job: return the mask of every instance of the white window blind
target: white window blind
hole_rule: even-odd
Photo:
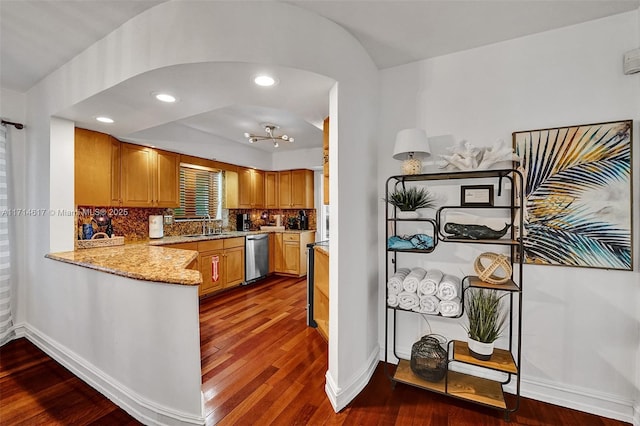
[[[209,214],[213,219],[221,219],[222,182],[222,172],[217,170],[196,166],[180,165],[180,207],[173,210],[176,218],[199,218]]]

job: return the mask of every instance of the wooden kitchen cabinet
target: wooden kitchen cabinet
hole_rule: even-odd
[[[268,272],[269,274],[274,273],[276,269],[275,264],[276,266],[276,233],[270,232],[268,236],[269,250],[269,257]]]
[[[239,208],[239,189],[238,174],[236,171],[232,171],[226,170],[224,173],[224,208],[229,209],[235,209]]]
[[[328,206],[329,202],[329,117],[326,117],[323,123],[323,204]]]
[[[245,274],[245,237],[237,237],[233,238],[223,239],[224,257],[224,279],[223,288],[229,288],[242,284],[244,282]]]
[[[284,269],[284,254],[283,250],[284,246],[283,241],[283,233],[279,232],[274,233],[274,272],[281,273]]]
[[[223,289],[222,271],[224,270],[223,263],[223,250],[219,249],[200,253],[199,258],[200,271],[202,276],[202,284],[200,285],[199,294],[201,296]]]
[[[307,263],[306,259],[307,253],[307,244],[313,242],[315,231],[303,232],[296,233],[275,233],[275,272],[282,274],[296,276],[303,276],[307,274]]]
[[[118,205],[120,200],[120,142],[110,135],[79,128],[75,128],[74,162],[75,180],[75,204],[85,206],[101,206]]]
[[[279,207],[285,209],[314,209],[314,180],[313,171],[304,169],[295,169],[297,170],[280,171],[278,174],[278,191]]]
[[[152,168],[153,162],[152,154],[153,150],[150,148],[131,144],[121,143],[121,185],[122,205],[129,207],[147,207],[152,206],[153,201],[152,197],[153,187],[153,172]]]
[[[265,209],[279,209],[278,194],[278,172],[264,172],[265,180],[264,184],[265,188],[264,192],[265,196]]]
[[[313,273],[313,281],[314,285],[313,296],[313,311],[314,319],[317,325],[317,329],[324,338],[328,341],[329,337],[329,253],[324,248],[316,246],[314,249],[314,271],[309,271],[310,274]]]
[[[171,152],[159,150],[155,150],[155,156],[154,206],[161,207],[179,207],[180,203],[179,182],[179,176],[180,158],[179,154]]]
[[[125,143],[121,143],[121,205],[129,207],[179,207],[179,170],[180,158],[179,154],[157,150],[147,147]]]
[[[199,252],[198,260],[197,264],[202,276],[202,283],[199,290],[199,295],[203,296],[220,290],[237,286],[244,282],[245,246],[245,241],[244,237],[234,237],[236,238],[216,239],[208,240],[190,243],[182,243],[166,245],[163,247],[194,250]]]
[[[265,201],[264,184],[264,172],[259,170],[244,168],[238,170],[239,180],[239,202],[238,208],[264,208]]]

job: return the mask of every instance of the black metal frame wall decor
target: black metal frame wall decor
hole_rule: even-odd
[[[633,270],[632,213],[632,134],[633,120],[620,121],[514,132],[513,137],[514,148],[521,161],[520,165],[524,178],[525,217],[523,234],[525,263],[624,270]]]

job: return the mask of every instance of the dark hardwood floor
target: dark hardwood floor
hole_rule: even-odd
[[[334,413],[324,391],[325,375],[327,367],[327,345],[318,333],[305,325],[306,280],[273,277],[258,285],[243,287],[201,302],[201,342],[203,387],[207,425],[395,425],[466,426],[489,425],[618,426],[624,423],[523,398],[520,410],[506,423],[498,411],[399,384],[393,390],[380,364],[369,385],[350,405],[338,414]],[[0,348],[0,425],[133,425],[138,423],[126,413],[58,364],[25,339],[17,339]]]

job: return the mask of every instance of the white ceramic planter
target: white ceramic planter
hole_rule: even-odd
[[[468,345],[470,353],[473,357],[484,361],[488,361],[491,357],[493,353],[494,347],[494,343],[485,343],[468,338]]]
[[[416,219],[420,217],[420,213],[417,211],[404,211],[398,210],[396,216],[399,219]]]

